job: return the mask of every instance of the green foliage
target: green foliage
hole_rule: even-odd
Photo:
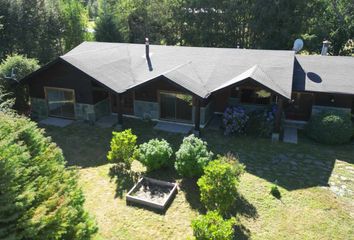
[[[279,190],[277,184],[276,186],[275,184],[271,186],[271,188],[270,192],[275,198],[279,199],[281,198],[281,194]]]
[[[210,161],[212,159],[213,153],[207,149],[207,143],[198,138],[193,135],[184,138],[182,143],[179,149],[176,153],[176,157],[175,168],[179,174],[185,177],[197,177],[203,174],[203,169]]]
[[[210,211],[205,215],[199,216],[198,218],[192,221],[193,234],[197,240],[230,240],[234,239],[234,226],[239,222],[234,218],[230,218],[232,219],[225,220],[215,211]]]
[[[95,224],[83,207],[84,196],[77,182],[78,176],[76,170],[66,168],[62,152],[50,139],[43,136],[43,131],[37,128],[36,124],[22,117],[0,113],[0,188],[0,239],[70,239],[89,239],[92,234],[98,230]]]
[[[313,115],[310,120],[306,128],[306,132],[309,137],[321,143],[330,144],[340,144],[348,142],[352,136],[353,129],[353,125],[352,123],[350,114],[346,113],[338,112],[331,112],[323,111],[323,112]]]
[[[28,109],[29,101],[28,96],[28,92],[25,86],[17,84],[16,82],[25,76],[31,73],[39,68],[39,64],[37,60],[28,58],[22,55],[16,55],[8,56],[7,55],[6,59],[1,62],[0,67],[0,85],[5,93],[7,93],[10,97],[14,97],[15,101],[14,108],[23,113]],[[15,74],[15,80],[12,80],[5,78],[11,76],[13,70]]]
[[[113,136],[111,140],[110,146],[111,148],[107,155],[107,159],[110,161],[118,163],[120,162],[124,163],[127,167],[130,167],[133,160],[132,157],[134,152],[136,148],[137,136],[133,134],[131,129],[129,129],[119,132],[112,132]]]
[[[198,180],[197,185],[199,186],[201,198],[201,201],[208,210],[214,210],[218,211],[221,215],[227,215],[234,206],[237,199],[238,194],[237,190],[237,186],[239,182],[239,176],[244,172],[244,166],[239,163],[237,159],[233,158],[231,160],[227,157],[219,157],[219,158],[210,162],[204,169],[204,175]]]
[[[98,16],[98,17],[96,21],[95,34],[95,39],[96,41],[107,42],[121,42],[123,39],[120,32],[119,27],[119,25],[117,21],[112,14],[103,13]]]
[[[173,151],[168,142],[164,139],[160,140],[156,139],[153,139],[149,141],[149,142],[141,144],[134,154],[137,160],[141,162],[142,164],[146,166],[148,171],[156,170],[162,167],[166,167],[170,164],[170,160],[173,153]]]
[[[268,137],[272,134],[274,126],[274,117],[271,118],[268,112],[269,111],[253,111],[249,113],[248,114],[249,118],[246,124],[245,132],[249,135],[263,137]]]

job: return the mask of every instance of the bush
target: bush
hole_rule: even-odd
[[[278,185],[272,185],[270,192],[275,198],[279,199],[281,198],[281,194],[277,186]]]
[[[72,240],[90,239],[91,235],[97,231],[96,225],[85,210],[83,206],[85,199],[77,181],[78,177],[76,170],[66,168],[62,151],[48,138],[44,137],[42,130],[38,129],[35,123],[24,118],[13,115],[6,115],[0,112],[0,187],[0,200],[1,204],[0,211],[0,239],[55,239]]]
[[[239,134],[244,133],[245,127],[249,117],[247,115],[245,111],[242,107],[228,107],[225,111],[223,115],[223,125],[225,129],[224,134],[226,135],[235,134]]]
[[[176,157],[175,168],[179,174],[185,177],[197,177],[201,176],[203,172],[203,168],[212,160],[213,153],[207,149],[207,143],[196,137],[193,135],[184,138],[182,143],[179,149],[176,153]]]
[[[276,105],[274,105],[271,109],[262,111],[264,110],[259,110],[253,111],[248,114],[249,118],[246,124],[245,131],[247,134],[262,137],[267,137],[271,136],[272,133],[274,128],[274,124],[276,111]]]
[[[137,136],[132,133],[131,129],[127,129],[127,130],[119,132],[113,132],[113,137],[112,137],[110,145],[111,149],[108,153],[106,158],[110,161],[118,163],[120,162],[125,164],[129,169],[133,160],[132,156],[136,147],[137,137]]]
[[[229,160],[225,157],[220,157],[216,160],[212,161],[205,167],[204,171],[204,175],[198,180],[197,185],[199,186],[201,198],[201,201],[208,210],[217,210],[220,214],[225,215],[230,212],[231,209],[234,205],[237,199],[238,194],[237,190],[237,186],[239,182],[239,176],[243,173],[244,169],[243,165],[239,164],[238,162],[234,165],[228,162]]]
[[[8,97],[14,97],[15,101],[14,108],[22,113],[27,111],[29,109],[29,105],[28,92],[25,86],[16,84],[13,80],[6,79],[5,76],[11,76],[12,71],[13,69],[16,76],[17,82],[27,75],[31,73],[39,68],[39,64],[37,60],[28,58],[22,55],[14,55],[12,56],[7,56],[6,60],[3,60],[0,66],[0,86],[2,86],[5,93],[9,93],[11,95]]]
[[[136,159],[146,166],[148,171],[159,169],[159,168],[167,166],[170,162],[171,157],[173,153],[173,151],[168,142],[165,140],[152,139],[149,142],[141,144],[137,150],[136,149],[135,155]]]
[[[205,215],[201,216],[196,219],[192,221],[193,234],[197,240],[229,240],[234,239],[234,227],[237,223],[237,219],[233,218],[225,220],[215,211],[210,211]]]
[[[353,131],[353,126],[350,114],[343,113],[339,112],[322,112],[312,116],[306,128],[306,132],[309,137],[321,143],[330,144],[341,144],[350,141]]]

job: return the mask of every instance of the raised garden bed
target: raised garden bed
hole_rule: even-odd
[[[177,191],[177,184],[145,177],[142,177],[134,187],[130,190],[126,196],[127,203],[133,203],[143,205],[154,209],[161,210],[165,210]]]

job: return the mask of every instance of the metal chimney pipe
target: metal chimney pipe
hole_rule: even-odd
[[[323,56],[327,56],[328,54],[328,50],[330,43],[328,40],[324,40],[326,41],[323,41],[323,44],[321,54]]]
[[[145,48],[146,52],[145,50],[146,55],[146,59],[149,59],[150,55],[149,54],[149,39],[147,38],[145,38]]]

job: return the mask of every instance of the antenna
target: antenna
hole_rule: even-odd
[[[296,39],[294,42],[293,49],[296,53],[298,52],[303,48],[304,44],[303,40],[301,39]]]
[[[16,69],[12,68],[11,73],[11,75],[10,76],[6,76],[5,74],[5,79],[13,80],[17,82],[17,80],[15,70]]]

